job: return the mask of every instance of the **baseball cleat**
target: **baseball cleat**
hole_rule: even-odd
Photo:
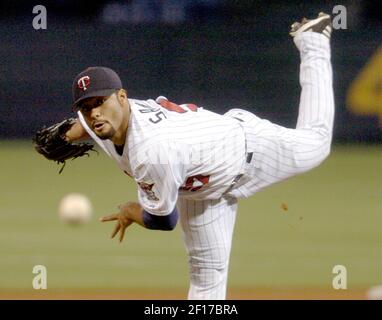
[[[291,29],[290,34],[293,38],[294,37],[298,34],[308,31],[313,32],[320,33],[324,35],[328,38],[330,39],[331,33],[332,32],[331,19],[330,15],[329,15],[325,13],[321,12],[317,15],[319,16],[315,19],[309,20],[305,18],[302,19],[301,22],[296,22],[291,25]]]

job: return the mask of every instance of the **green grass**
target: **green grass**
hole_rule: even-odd
[[[187,262],[179,224],[174,232],[147,231],[137,225],[130,228],[123,244],[108,239],[113,225],[98,223],[99,216],[115,212],[117,204],[136,199],[135,185],[129,177],[121,173],[116,165],[103,154],[78,159],[68,163],[62,174],[58,174],[59,166],[46,160],[34,151],[31,142],[1,141],[0,148],[1,186],[0,209],[0,290],[17,289],[31,289],[33,265],[44,264],[48,271],[48,287],[52,289],[106,288],[188,288]],[[330,157],[323,165],[309,173],[296,177],[267,189],[250,198],[240,202],[232,250],[229,287],[308,287],[315,286],[331,288],[333,266],[340,264],[347,266],[348,278],[348,287],[365,287],[382,283],[382,147],[347,147],[334,147]],[[91,222],[85,226],[71,227],[59,222],[56,210],[60,198],[70,192],[80,192],[88,195],[94,205],[95,213]],[[288,204],[288,211],[281,210],[282,202]]]

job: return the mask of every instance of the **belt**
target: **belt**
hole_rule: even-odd
[[[242,177],[245,174],[241,173],[234,177],[234,179],[231,184],[228,188],[223,194],[225,194],[231,191]],[[253,152],[247,152],[247,143],[245,140],[245,147],[246,163],[250,163],[252,159],[253,155]],[[244,131],[244,127],[242,126],[241,122],[244,122],[244,120],[237,117],[231,117],[239,121],[240,126],[243,128],[243,132]]]
[[[225,194],[231,191],[242,177],[244,174],[241,173],[236,176],[235,177],[232,182],[231,184],[228,188],[224,193]],[[250,153],[246,153],[246,163],[250,163],[252,159],[253,155],[253,152],[248,152]]]

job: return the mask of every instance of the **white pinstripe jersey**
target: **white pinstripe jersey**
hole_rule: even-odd
[[[141,100],[129,99],[131,111],[125,146],[121,157],[117,152],[112,141],[99,139],[86,124],[80,112],[78,113],[81,123],[90,135],[110,157],[114,159],[123,171],[134,178],[138,185],[138,194],[139,202],[146,211],[156,215],[168,215],[175,207],[178,196],[190,199],[218,199],[230,186],[234,177],[241,173],[245,159],[245,139],[244,132],[238,121],[232,118],[214,113],[190,104],[179,105],[169,102],[165,97],[158,97],[156,101],[152,100]]]

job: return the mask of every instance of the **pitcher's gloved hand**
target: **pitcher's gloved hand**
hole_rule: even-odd
[[[33,140],[35,144],[36,151],[43,155],[45,158],[64,164],[59,172],[60,174],[65,166],[66,160],[73,159],[85,155],[89,155],[88,150],[94,150],[94,145],[87,143],[71,143],[66,140],[66,132],[75,124],[77,120],[73,118],[70,118],[46,128],[45,127],[37,131]]]

